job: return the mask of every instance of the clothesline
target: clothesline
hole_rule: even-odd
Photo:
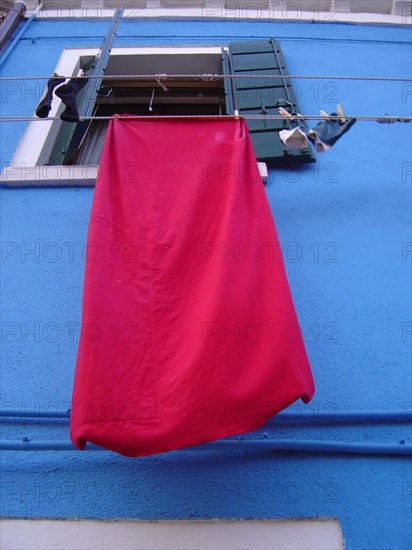
[[[281,75],[237,74],[233,75],[211,74],[151,74],[129,75],[125,74],[123,75],[104,75],[104,78],[111,79],[147,79],[151,78],[154,79],[185,78],[194,78],[208,80],[239,78],[252,79],[266,79],[270,78],[279,79],[320,79],[349,80],[358,81],[362,80],[369,81],[412,82],[412,78],[404,77],[383,77],[361,76],[330,76],[308,75]],[[0,81],[40,80],[47,80],[53,77],[49,76],[5,77],[0,77]],[[78,78],[93,79],[101,78],[101,75],[85,75],[81,76],[71,75],[67,76],[59,75],[60,77],[69,79],[74,77]]]
[[[238,115],[156,115],[152,116],[146,115],[123,115],[118,118],[125,119],[161,119],[184,118],[232,118]],[[403,122],[408,123],[412,122],[412,117],[392,116],[385,116],[381,117],[373,116],[350,116],[345,113],[345,119],[355,118],[359,121],[372,121],[382,123],[389,123]],[[0,117],[0,122],[42,121],[53,121],[62,120],[58,117],[40,118],[33,116],[21,117]],[[238,117],[248,120],[285,120],[285,117],[281,115],[243,115]],[[308,120],[326,120],[322,115],[300,115],[300,117],[294,116],[295,119]],[[94,116],[80,117],[80,121],[85,120],[110,120],[113,115],[108,116]],[[330,120],[340,120],[342,117],[339,115],[329,117]]]

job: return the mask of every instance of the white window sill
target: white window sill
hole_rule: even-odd
[[[94,187],[96,181],[98,170],[98,165],[68,166],[39,166],[29,167],[20,165],[19,168],[12,164],[3,170],[0,176],[0,186],[7,188],[19,188],[28,187],[32,188],[41,187]],[[266,182],[268,178],[268,170],[265,163],[259,162],[258,165],[263,182]]]
[[[35,166],[33,167],[21,165],[17,168],[13,163],[4,169],[0,177],[0,183],[2,187],[10,188],[33,187],[93,187],[96,182],[98,165],[71,166]]]
[[[267,550],[343,550],[344,546],[340,522],[335,519],[300,519],[282,520],[170,520],[140,521],[136,520],[104,521],[92,520],[4,519],[2,523],[1,540],[5,547],[20,550],[29,548],[33,550],[40,549],[66,550],[70,549],[87,550],[145,550],[149,548],[153,550],[214,550],[218,547],[222,550],[244,550],[252,548]],[[210,482],[210,494],[205,493],[208,498],[217,500],[222,492],[216,483]]]

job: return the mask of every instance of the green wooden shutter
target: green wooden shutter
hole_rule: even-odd
[[[231,80],[234,108],[239,111],[240,116],[249,115],[278,115],[278,106],[288,107],[286,103],[278,102],[283,99],[292,103],[296,111],[300,111],[290,80],[282,78],[273,78],[273,76],[280,76],[289,74],[279,44],[273,39],[261,40],[255,40],[234,42],[229,44],[229,65],[223,66],[234,75],[268,75],[268,78],[234,78],[225,80]],[[290,166],[303,163],[317,162],[310,148],[300,151],[290,150],[281,142],[278,135],[280,130],[287,128],[287,122],[282,120],[246,120],[255,152],[258,161],[266,162],[270,166]],[[233,113],[233,109],[228,103],[227,108],[229,114]]]

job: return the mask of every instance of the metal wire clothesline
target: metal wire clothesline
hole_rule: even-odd
[[[116,80],[125,79],[137,80],[148,79],[153,79],[160,81],[170,79],[183,79],[192,78],[201,79],[206,81],[223,79],[311,79],[369,81],[412,82],[412,78],[388,77],[356,76],[338,76],[302,75],[267,75],[251,74],[245,75],[239,74],[233,75],[211,74],[148,74],[132,75],[128,74],[116,75],[105,75],[105,77]],[[412,122],[412,117],[389,115],[383,116],[350,116],[344,115],[348,118],[355,118],[361,121],[375,121],[381,123]],[[0,117],[1,122],[41,121],[43,120],[50,121],[59,120],[59,117],[50,117],[46,119],[42,119],[32,116],[30,117]],[[286,118],[281,115],[242,115],[242,118],[250,120],[282,120]],[[47,80],[54,77],[47,76],[11,77],[0,77],[0,81]],[[76,76],[72,75],[67,76],[59,75],[59,77],[68,79],[72,78],[91,79],[101,78],[101,75],[80,75]],[[204,118],[216,117],[218,115],[174,115],[173,118],[187,118],[191,117]],[[299,118],[303,120],[321,120],[325,118],[320,115],[300,115]],[[111,118],[110,116],[86,116],[79,119],[82,120],[107,120]],[[340,120],[341,116],[330,116],[329,120]],[[128,118],[141,118],[141,115],[129,115]],[[155,118],[172,118],[169,116],[158,116]]]
[[[109,120],[117,117],[121,119],[170,119],[175,118],[179,119],[190,118],[220,118],[242,118],[248,120],[286,120],[284,116],[280,115],[156,115],[152,116],[138,115],[111,115],[109,116],[90,116],[80,117],[79,121],[92,120]],[[412,122],[412,117],[394,116],[357,116],[344,114],[346,119],[355,118],[361,121],[372,121],[381,123]],[[47,122],[61,120],[60,117],[39,118],[34,116],[20,117],[0,117],[0,122],[15,122],[34,121]],[[326,120],[322,115],[299,115],[292,118],[304,120]],[[329,116],[329,120],[341,120],[341,115]]]
[[[225,75],[213,74],[150,74],[130,75],[126,74],[122,75],[104,75],[104,78],[117,79],[150,79],[186,78],[209,79],[262,79],[267,79],[271,78],[278,79],[320,79],[329,80],[378,81],[405,82],[412,82],[412,77],[384,77],[362,76],[336,76],[308,75],[268,75],[250,74],[246,75],[237,74]],[[49,76],[31,76],[21,77],[17,76],[11,77],[0,77],[0,81],[40,80],[47,80],[53,77]],[[68,76],[58,75],[59,77],[68,79],[73,78],[96,79],[101,77],[101,75],[70,75]]]

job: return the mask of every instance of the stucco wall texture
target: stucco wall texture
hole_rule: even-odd
[[[315,379],[316,393],[310,405],[296,404],[289,409],[313,411],[312,424],[270,422],[263,430],[271,437],[397,443],[411,440],[410,424],[322,424],[316,418],[317,411],[410,410],[412,398],[410,369],[411,331],[410,271],[411,267],[411,125],[359,121],[329,153],[317,156],[317,163],[289,171],[274,168],[265,187],[277,228],[291,289]],[[2,516],[22,518],[125,518],[146,519],[189,518],[336,518],[340,520],[347,549],[406,550],[411,544],[412,467],[406,457],[278,452],[234,452],[202,451],[176,452],[132,460],[108,452],[4,452],[2,460]],[[1,407],[66,409],[70,407],[81,307],[85,243],[93,189],[55,188],[2,189],[2,342]],[[400,77],[411,76],[410,30],[405,28],[316,23],[168,21],[128,21],[121,24],[115,46],[172,45],[224,45],[233,40],[275,37],[280,43],[291,75],[330,75]],[[410,116],[412,92],[408,82],[329,80],[294,80],[294,84],[303,114],[334,110],[339,101],[347,114]],[[36,76],[52,74],[64,48],[99,47],[110,21],[75,21],[51,20],[34,22],[5,64],[2,76]],[[13,83],[1,81],[1,116],[32,116],[43,89],[44,80]],[[5,438],[69,439],[67,421],[7,421],[4,425]],[[1,167],[8,165],[27,124],[2,123]]]

